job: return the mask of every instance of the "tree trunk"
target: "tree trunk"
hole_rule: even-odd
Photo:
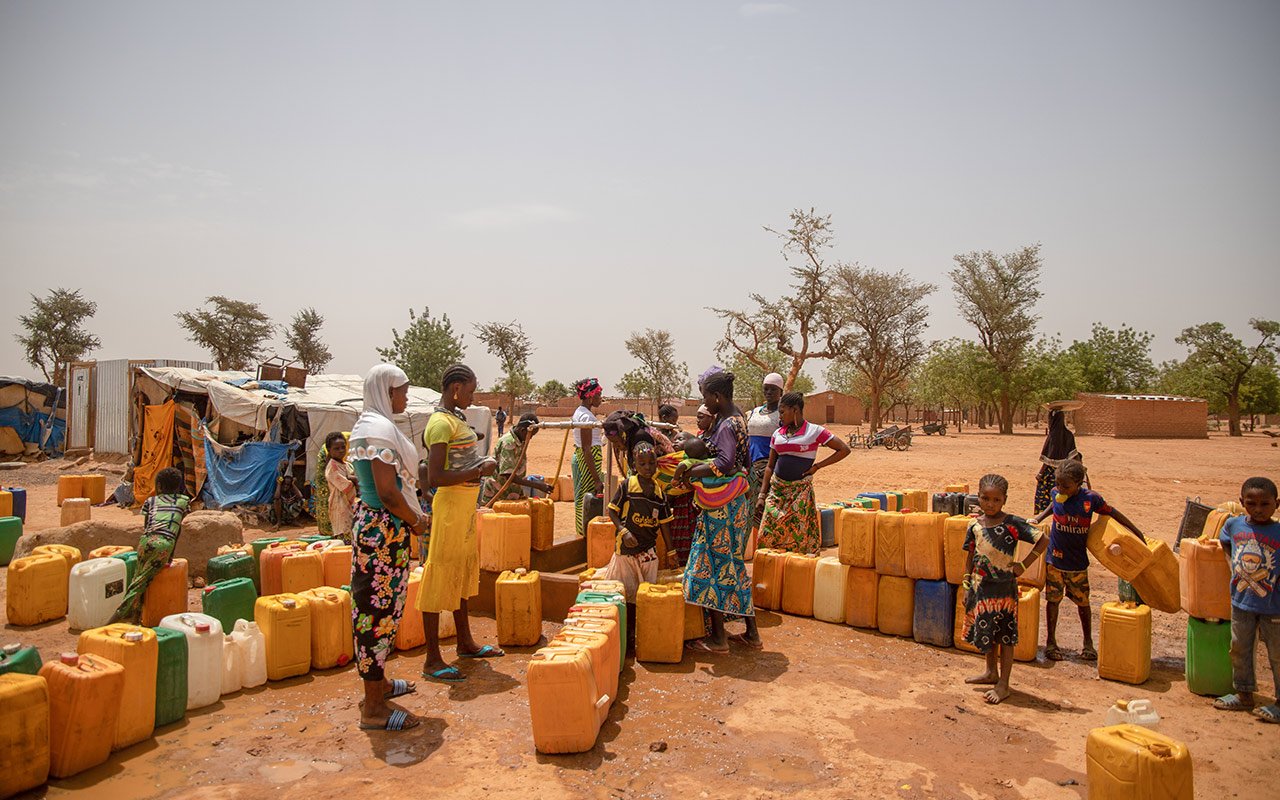
[[[878,393],[873,389],[871,393],[870,404],[870,426],[873,431],[880,429],[881,419],[881,401]]]
[[[976,409],[977,422],[979,429],[985,430],[987,427],[985,403],[979,403]]]
[[[803,360],[798,360],[794,358],[792,364],[786,377],[784,391],[791,392],[800,371],[803,365]]]
[[[1000,434],[1013,434],[1013,420],[1009,393],[1007,389],[1002,389],[1000,396]]]
[[[1228,409],[1229,435],[1233,437],[1242,437],[1242,432],[1240,422],[1241,415],[1238,392],[1234,392],[1228,395]]]

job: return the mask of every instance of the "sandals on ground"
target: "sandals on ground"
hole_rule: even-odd
[[[419,724],[419,720],[410,716],[406,711],[397,709],[392,711],[385,723],[380,725],[376,724],[368,724],[362,723],[358,726],[362,730],[381,730],[397,732],[411,729],[415,727]]]
[[[1252,704],[1244,701],[1236,694],[1228,694],[1213,701],[1213,707],[1218,710],[1229,711],[1249,711],[1253,709]]]

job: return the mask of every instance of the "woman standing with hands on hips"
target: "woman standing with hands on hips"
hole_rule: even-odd
[[[602,497],[604,489],[602,446],[603,441],[602,430],[598,427],[575,429],[575,450],[572,458],[571,469],[574,486],[574,501],[576,533],[584,537],[586,524],[584,506],[587,493]],[[572,416],[572,423],[598,423],[594,409],[600,406],[603,399],[601,386],[596,378],[584,378],[575,383],[575,391],[581,403]]]
[[[476,532],[476,507],[482,478],[494,474],[497,462],[479,455],[477,434],[468,424],[462,410],[470,406],[478,383],[473,370],[458,363],[447,368],[442,376],[441,401],[430,418],[423,438],[428,451],[426,482],[436,490],[433,501],[430,539],[416,606],[422,614],[428,649],[422,674],[426,679],[453,684],[465,680],[456,667],[445,663],[439,647],[439,613],[453,612],[457,632],[457,656],[465,658],[484,658],[504,656],[503,650],[491,645],[478,646],[470,633],[467,599],[479,593],[479,571]]]
[[[397,427],[391,417],[404,412],[408,399],[409,379],[399,367],[381,363],[370,370],[363,387],[364,408],[351,433],[348,457],[359,480],[359,495],[354,504],[352,538],[354,548],[351,583],[356,668],[365,687],[359,726],[363,729],[405,730],[420,724],[415,716],[388,704],[387,700],[415,691],[413,683],[401,679],[387,681],[384,669],[404,607],[409,566],[409,536],[425,533],[427,523],[417,504],[417,452],[412,442]]]

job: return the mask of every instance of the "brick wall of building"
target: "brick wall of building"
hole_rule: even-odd
[[[1207,401],[1190,398],[1134,397],[1091,394],[1079,394],[1076,398],[1084,402],[1085,406],[1073,413],[1076,433],[1080,435],[1101,435],[1119,438],[1207,438]]]

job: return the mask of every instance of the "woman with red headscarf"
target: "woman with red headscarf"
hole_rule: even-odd
[[[575,449],[571,464],[574,489],[575,524],[578,536],[585,536],[584,503],[588,492],[603,497],[604,489],[602,447],[603,437],[600,427],[576,429],[575,440]],[[572,422],[596,424],[598,420],[593,410],[601,405],[603,399],[601,386],[596,378],[585,378],[575,383],[574,388],[581,403],[572,416]]]

